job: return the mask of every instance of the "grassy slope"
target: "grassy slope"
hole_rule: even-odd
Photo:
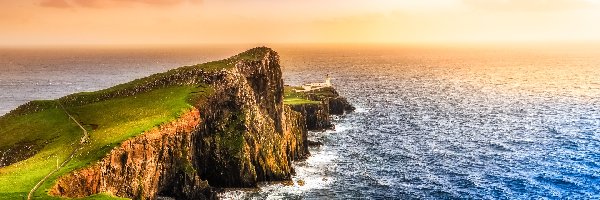
[[[210,93],[210,88],[198,88],[190,86],[173,86],[155,90],[130,97],[115,98],[113,99],[81,106],[67,107],[67,110],[83,124],[88,126],[87,128],[90,134],[90,142],[85,144],[72,160],[42,185],[35,195],[47,198],[46,191],[59,176],[81,167],[86,166],[102,158],[114,147],[122,141],[137,135],[158,125],[175,119],[183,112],[192,107],[186,102],[193,92],[197,95]],[[77,145],[82,135],[82,131],[60,109],[51,109],[35,113],[2,120],[2,122],[9,122],[9,126],[0,128],[0,134],[5,138],[13,138],[23,134],[27,139],[31,138],[44,143],[49,143],[42,150],[32,157],[21,162],[0,169],[0,198],[16,199],[26,196],[30,189],[42,178],[56,167],[57,158],[60,162],[66,159]],[[98,125],[97,129],[93,130],[91,124]],[[49,132],[44,128],[51,128]],[[13,127],[17,127],[16,131]]]
[[[26,160],[0,169],[0,199],[21,199],[27,196],[27,194],[34,185],[47,174],[56,166],[56,160],[62,161],[68,157],[73,148],[72,144],[76,142],[81,133],[76,124],[72,123],[66,114],[61,109],[51,109],[28,115],[0,119],[0,144],[5,145],[9,145],[16,140],[19,141],[31,141],[41,146],[48,142],[37,154]]]
[[[191,66],[186,66],[95,92],[85,92],[70,95],[57,100],[34,101],[24,105],[4,116],[0,117],[0,150],[9,148],[19,143],[26,143],[32,145],[34,149],[40,149],[37,153],[31,157],[0,169],[0,199],[24,199],[34,185],[57,166],[57,162],[61,162],[66,159],[77,146],[82,135],[81,129],[72,121],[68,117],[56,102],[61,101],[68,112],[84,125],[90,134],[90,139],[70,162],[53,175],[36,191],[35,196],[47,199],[60,199],[46,195],[47,191],[60,176],[76,169],[84,167],[100,159],[121,142],[163,123],[171,121],[192,107],[189,100],[201,98],[212,93],[212,88],[206,85],[189,85],[177,82],[181,77],[201,71],[215,71],[232,67],[242,59],[255,61],[263,57],[268,48],[255,48],[227,59]],[[116,198],[106,194],[98,194],[85,199],[112,199]]]
[[[307,98],[304,93],[299,93],[294,91],[294,89],[303,89],[300,87],[285,86],[284,89],[284,104],[290,105],[309,104],[319,104],[322,102],[318,101],[312,101],[308,99]]]

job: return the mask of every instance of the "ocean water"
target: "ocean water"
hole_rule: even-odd
[[[181,66],[202,63],[225,58],[247,49],[242,46],[228,46],[193,48],[189,47],[155,48],[34,48],[0,49],[0,115],[4,114],[22,104],[32,100],[45,99],[55,99],[72,93],[86,91],[95,91],[164,71]]]
[[[600,199],[600,51],[592,49],[568,48],[435,48],[324,46],[289,46],[275,48],[281,55],[285,83],[293,85],[320,80],[329,73],[337,90],[358,108],[356,112],[334,118],[336,129],[323,132],[310,132],[310,139],[323,142],[323,146],[311,148],[312,157],[295,163],[294,185],[288,186],[278,183],[263,183],[258,189],[229,190],[219,195],[226,199],[483,199]],[[94,90],[181,65],[227,57],[244,47],[211,49],[197,48],[162,50],[134,50],[76,51],[57,55],[53,52],[44,52],[42,56],[32,56],[32,52],[1,51],[0,98],[0,109],[6,112],[22,102],[43,97],[56,97],[76,91]]]

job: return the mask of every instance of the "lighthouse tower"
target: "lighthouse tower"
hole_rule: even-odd
[[[330,79],[329,74],[326,74],[325,82],[325,86],[330,87],[332,86],[331,81],[331,77]]]

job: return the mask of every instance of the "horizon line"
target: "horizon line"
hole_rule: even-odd
[[[558,45],[577,46],[593,46],[600,45],[600,41],[515,41],[513,42],[267,42],[269,43],[259,42],[221,43],[222,42],[196,43],[109,43],[74,43],[40,44],[0,44],[0,49],[22,49],[67,48],[143,48],[186,47],[205,47],[249,46],[264,46],[268,47],[273,46],[311,46],[334,47],[354,46],[355,47],[362,46],[369,47],[367,46],[411,47],[516,47],[539,46],[554,46]]]

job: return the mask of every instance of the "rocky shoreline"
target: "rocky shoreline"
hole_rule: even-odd
[[[307,99],[317,103],[284,105],[284,88],[278,53],[268,48],[259,48],[264,52],[263,57],[256,61],[243,60],[235,64],[233,68],[192,75],[197,77],[184,77],[185,80],[203,80],[209,77],[214,93],[205,99],[196,100],[194,107],[180,116],[177,120],[163,124],[138,136],[123,142],[101,160],[85,168],[76,170],[58,179],[49,192],[52,195],[66,197],[83,197],[101,193],[108,193],[116,196],[137,199],[155,199],[159,197],[170,197],[178,199],[216,199],[215,188],[244,187],[256,187],[258,182],[290,180],[293,173],[292,162],[309,156],[307,134],[308,130],[321,130],[333,128],[329,115],[342,115],[355,109],[331,87],[305,94]]]

